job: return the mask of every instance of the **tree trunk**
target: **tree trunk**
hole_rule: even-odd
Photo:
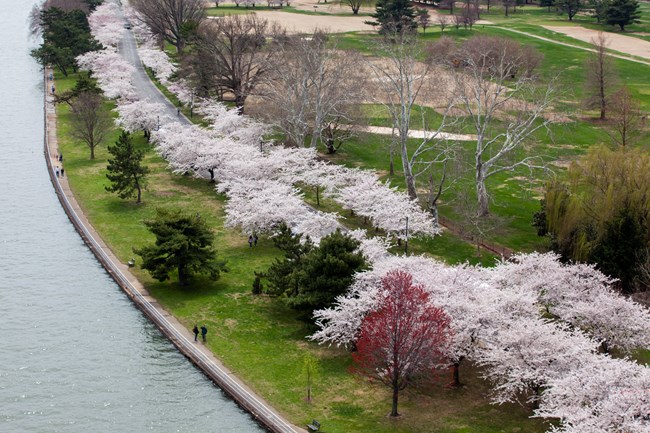
[[[215,181],[214,169],[210,168],[212,169],[208,169],[208,171],[210,174],[210,182],[212,183],[216,182]]]
[[[603,120],[606,118],[606,107],[607,103],[605,87],[605,61],[602,55],[598,55],[600,56],[599,61],[600,72],[599,77],[599,87],[600,109],[600,119]]]
[[[453,365],[452,382],[452,386],[456,387],[460,387],[461,383],[460,384],[459,373],[460,360],[459,362],[455,362]]]
[[[234,101],[236,106],[239,110],[239,114],[242,115],[244,114],[244,107],[246,96],[241,94],[242,93],[238,90],[237,90],[233,93],[235,93],[235,101]]]
[[[410,199],[415,200],[417,199],[417,193],[414,174],[413,176],[412,171],[409,161],[407,150],[407,139],[405,136],[404,138],[400,137],[401,154],[404,176],[408,194]],[[401,137],[403,135],[400,133]]]
[[[393,385],[392,407],[391,413],[391,417],[395,417],[399,416],[398,409],[398,400],[399,388],[397,385]]]
[[[185,265],[183,264],[179,264],[178,267],[178,271],[179,285],[183,286],[186,285],[187,275],[186,276]]]
[[[316,185],[316,196],[317,206],[320,206],[319,193],[319,187],[320,186]]]
[[[136,177],[135,183],[137,191],[137,199],[136,203],[139,204],[141,203],[141,188],[137,179]]]
[[[485,183],[486,180],[483,173],[481,172],[481,168],[477,169],[476,184],[476,188],[478,203],[478,211],[477,216],[482,217],[489,215],[489,199],[488,194]]]
[[[94,144],[91,144],[89,145],[91,154],[90,155],[90,159],[93,160],[95,159],[95,155],[94,150],[95,147]]]

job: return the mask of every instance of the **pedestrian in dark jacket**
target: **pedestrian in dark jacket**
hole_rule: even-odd
[[[204,342],[206,342],[206,336],[208,331],[206,326],[204,325],[202,325],[201,329],[201,333],[203,341]]]
[[[195,336],[194,342],[198,341],[198,338],[199,330],[196,324],[195,324],[192,331],[194,331],[193,332]]]

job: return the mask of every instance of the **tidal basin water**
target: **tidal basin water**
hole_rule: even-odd
[[[28,36],[28,16],[33,3],[21,0],[0,0],[0,209],[0,433],[73,432],[259,432],[264,431],[184,358],[132,304],[95,260],[67,219],[57,200],[48,176],[43,151],[43,81],[41,69],[28,54],[35,44]]]

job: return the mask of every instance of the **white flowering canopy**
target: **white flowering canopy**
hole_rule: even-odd
[[[124,34],[124,30],[123,26],[124,22],[118,5],[112,2],[107,1],[97,6],[93,12],[88,17],[88,22],[93,36],[106,48],[116,49]]]

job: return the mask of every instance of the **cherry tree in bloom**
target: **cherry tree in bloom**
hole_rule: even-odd
[[[324,236],[335,231],[338,225],[335,215],[315,211],[306,206],[298,190],[288,185],[275,181],[246,179],[245,181],[220,183],[217,187],[218,191],[227,193],[229,199],[226,205],[226,226],[239,227],[246,233],[261,232],[270,232],[282,222],[286,223],[293,231],[308,235],[316,242]]]
[[[202,99],[196,102],[196,111],[203,116],[206,121],[209,122],[209,128],[213,131],[216,136],[229,138],[244,144],[258,147],[263,140],[263,136],[270,131],[270,126],[263,123],[259,122],[251,117],[240,114],[241,109],[237,108],[229,108],[223,103],[218,101]]]
[[[370,220],[374,227],[384,230],[399,239],[407,240],[406,220],[408,216],[408,236],[426,235],[432,236],[440,233],[440,229],[434,223],[430,215],[423,211],[416,201],[409,199],[407,194],[399,191],[395,187],[391,188],[388,183],[382,184],[375,173],[361,170],[347,170],[338,177],[340,183],[326,193],[344,207]]]
[[[159,154],[169,162],[170,167],[174,172],[183,174],[189,172],[196,174],[197,166],[197,160],[203,155],[213,142],[207,131],[195,125],[183,125],[178,122],[170,122],[164,126],[161,130],[152,132],[151,139],[156,145],[156,149]]]
[[[121,15],[119,6],[111,2],[105,2],[96,7],[94,11],[89,15],[88,20],[92,35],[105,47],[116,49],[124,34],[123,19]]]
[[[148,45],[142,45],[138,47],[138,54],[143,64],[147,67],[151,69],[156,77],[163,85],[167,86],[170,84],[169,77],[175,73],[177,68],[170,60],[167,54],[164,52],[147,44]]]
[[[600,272],[593,265],[579,264],[562,264],[557,254],[551,253],[544,254],[535,253],[514,255],[510,260],[499,263],[494,269],[485,271],[490,275],[492,283],[507,290],[510,286],[534,292],[538,297],[538,302],[551,314],[566,322],[579,327],[603,342],[606,347],[614,347],[627,352],[640,348],[650,348],[650,311],[641,305],[618,294],[612,287],[613,280]]]
[[[117,125],[129,133],[134,133],[138,131],[144,131],[146,137],[149,137],[150,132],[158,129],[171,121],[169,117],[166,113],[164,105],[160,103],[152,103],[147,100],[143,101],[139,101],[129,102],[118,104],[116,108],[119,115],[116,121]]]
[[[180,102],[185,105],[189,105],[193,103],[194,97],[194,93],[192,89],[185,80],[180,79],[170,83],[167,87],[168,90],[177,97]]]
[[[467,358],[472,358],[477,342],[495,326],[495,317],[515,317],[520,316],[535,317],[537,313],[531,297],[526,303],[519,297],[512,298],[508,295],[492,289],[480,281],[480,269],[470,266],[450,267],[421,256],[399,257],[380,253],[380,245],[371,245],[369,257],[374,257],[373,269],[356,275],[354,283],[346,295],[337,298],[335,305],[331,308],[315,311],[314,316],[320,330],[309,338],[323,343],[350,346],[356,342],[363,318],[378,308],[378,291],[381,279],[386,273],[397,270],[403,270],[413,275],[414,281],[427,289],[436,303],[442,307],[453,318],[452,327],[454,335],[447,355],[453,368],[453,378],[456,385],[459,381],[459,368],[462,361]]]
[[[357,341],[357,352],[352,355],[359,371],[371,377],[375,377],[392,389],[393,394],[391,416],[398,416],[398,403],[399,391],[403,390],[436,368],[445,354],[452,335],[450,328],[451,320],[443,309],[432,305],[429,293],[420,285],[414,284],[411,274],[400,271],[391,271],[382,278],[377,310],[366,316],[361,325],[360,335]]]
[[[133,66],[126,61],[121,55],[114,51],[108,50],[100,50],[86,53],[76,58],[80,69],[92,71],[92,72],[105,96],[110,99],[116,99],[120,98],[134,100],[135,98],[135,90],[132,83],[132,76],[134,72]]]
[[[473,359],[481,365],[485,365],[484,376],[494,384],[493,393],[493,401],[497,403],[515,402],[522,397],[529,403],[537,403],[541,393],[548,385],[551,380],[563,377],[572,370],[588,363],[598,347],[598,342],[589,338],[578,330],[572,329],[565,325],[538,318],[509,318],[508,325],[495,328],[493,334],[482,339],[482,348],[475,352]]]
[[[549,381],[547,390],[543,393],[539,408],[535,412],[535,416],[561,419],[562,425],[551,430],[557,433],[609,433],[614,432],[637,433],[650,433],[650,368],[622,359],[614,359],[608,356],[591,356],[591,362],[583,364],[562,376]]]

